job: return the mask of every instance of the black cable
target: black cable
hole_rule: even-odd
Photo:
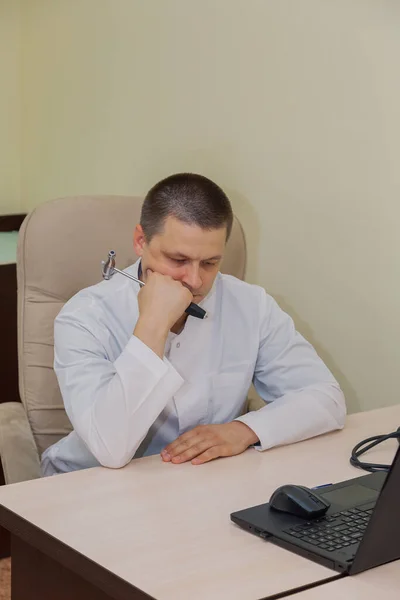
[[[353,448],[350,459],[350,463],[356,467],[371,472],[381,471],[388,472],[390,469],[390,465],[365,462],[359,461],[359,456],[360,456],[377,445],[390,439],[397,439],[400,445],[400,426],[396,431],[388,434],[373,436],[360,442]]]

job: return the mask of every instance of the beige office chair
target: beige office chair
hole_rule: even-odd
[[[51,445],[69,433],[72,428],[65,411],[53,366],[53,324],[56,316],[66,302],[80,290],[101,281],[101,260],[106,260],[109,249],[115,249],[117,256],[117,268],[124,269],[136,260],[132,241],[134,225],[139,221],[142,198],[121,196],[86,196],[59,199],[43,204],[27,216],[20,230],[17,261],[18,293],[18,342],[19,386],[22,403],[10,402],[0,404],[0,456],[6,484],[40,477],[40,455]],[[245,237],[236,217],[221,270],[242,279],[245,273],[246,259]],[[259,408],[263,403],[254,393],[249,409]]]

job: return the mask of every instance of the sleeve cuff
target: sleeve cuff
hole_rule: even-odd
[[[265,424],[260,424],[259,414],[257,417],[257,411],[251,411],[239,417],[235,420],[242,422],[248,426],[255,433],[259,439],[259,441],[251,446],[257,450],[262,451],[272,447],[273,444],[267,442],[265,432]]]
[[[137,337],[132,336],[121,355],[116,360],[114,364],[118,367],[128,371],[132,366],[132,358],[141,363],[146,370],[152,373],[157,383],[163,378],[166,388],[173,394],[180,388],[184,381],[180,374],[176,370],[173,366],[165,357],[162,359]]]
[[[174,391],[174,393],[179,389],[184,382],[184,380],[175,368],[165,356],[161,359],[158,355],[136,336],[132,336],[126,347],[131,354],[137,359],[141,361],[160,379],[165,376],[167,376],[168,384]]]
[[[160,378],[165,375],[168,369],[168,365],[143,342],[139,338],[132,336],[125,348],[125,351],[119,356],[115,362],[117,363],[125,352],[129,353],[132,356],[137,360],[145,365],[156,377]]]
[[[184,382],[184,380],[171,363],[165,357],[162,359],[137,337],[132,336],[123,351],[114,363],[117,370],[127,374],[131,373],[136,379],[140,373],[143,389],[141,395],[145,398],[151,393],[155,393],[160,399],[161,404],[174,395],[180,388]]]

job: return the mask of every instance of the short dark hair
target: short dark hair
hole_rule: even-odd
[[[178,173],[165,178],[153,186],[147,194],[142,206],[140,222],[148,243],[153,236],[161,232],[165,221],[168,216],[172,216],[181,221],[191,225],[196,225],[205,230],[217,229],[226,226],[227,234],[226,239],[228,239],[232,229],[233,217],[232,207],[228,198],[222,189],[208,178],[198,174],[188,173]]]

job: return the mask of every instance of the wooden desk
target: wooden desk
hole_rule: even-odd
[[[285,483],[298,483],[310,486],[338,481],[360,475],[349,463],[349,455],[354,443],[368,436],[393,430],[400,421],[400,406],[349,416],[346,429],[297,444],[260,453],[252,449],[237,457],[218,460],[202,466],[164,464],[158,456],[136,460],[122,470],[92,469],[0,488],[0,524],[12,532],[13,600],[80,600],[128,600],[152,597],[162,600],[220,600],[229,599],[252,600],[274,596],[335,577],[336,573],[247,533],[230,522],[230,512],[266,501],[277,487]],[[396,441],[370,452],[371,460],[389,461],[393,458]]]
[[[398,600],[400,595],[400,565],[398,560],[393,562],[351,577],[346,577],[337,581],[331,582],[303,592],[297,593],[294,600],[337,600],[375,600],[380,597],[383,600]]]

